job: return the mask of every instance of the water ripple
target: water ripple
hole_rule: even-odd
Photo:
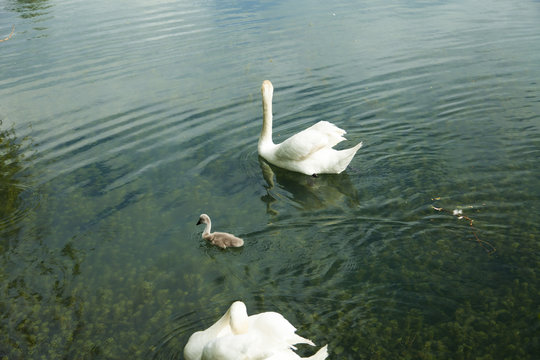
[[[11,192],[9,197],[4,198],[4,207],[10,211],[4,214],[4,212],[0,213],[0,233],[6,234],[21,226],[21,221],[25,218],[39,205],[41,198],[40,192],[30,186],[21,184],[17,182],[13,183],[3,183],[2,185]],[[16,194],[15,198],[12,197]]]
[[[537,243],[539,126],[538,53],[534,45],[540,40],[536,4],[495,2],[479,4],[399,2],[382,4],[247,2],[180,2],[171,0],[124,2],[66,0],[61,2],[10,3],[0,17],[17,26],[13,38],[1,44],[3,70],[0,82],[2,108],[22,139],[32,138],[34,152],[24,160],[8,159],[7,164],[20,163],[15,175],[4,181],[10,203],[0,215],[8,281],[2,283],[8,294],[8,315],[0,323],[10,336],[7,356],[18,358],[28,354],[80,358],[91,355],[116,358],[178,358],[190,333],[213,324],[236,298],[246,301],[249,312],[280,311],[304,334],[321,343],[329,342],[332,353],[342,359],[414,357],[447,358],[458,352],[471,359],[490,352],[520,355],[535,328],[527,315],[534,312]],[[274,167],[258,157],[257,143],[262,124],[260,84],[266,77],[274,82],[274,141],[279,142],[322,119],[348,130],[344,148],[363,140],[364,145],[344,173],[313,178]],[[215,215],[215,227],[245,237],[245,247],[223,251],[204,242],[193,222],[202,210]],[[462,210],[473,222],[433,210],[432,206]],[[476,237],[494,245],[498,251],[488,256]],[[82,251],[85,261],[70,258],[70,252]],[[47,263],[61,265],[62,273],[50,269]],[[483,337],[509,340],[481,342]],[[32,263],[13,268],[11,262]],[[32,259],[20,258],[21,249]]]

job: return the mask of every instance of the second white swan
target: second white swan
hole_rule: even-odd
[[[362,147],[362,142],[351,148],[340,150],[333,150],[333,146],[346,139],[342,136],[347,132],[328,121],[320,121],[314,125],[296,134],[279,144],[274,144],[272,138],[272,108],[273,86],[269,80],[264,80],[261,87],[263,106],[263,125],[258,144],[258,154],[272,164],[285,169],[315,176],[319,174],[328,173],[339,174],[345,170],[358,150]]]
[[[324,360],[328,355],[328,347],[324,346],[309,358],[302,358],[294,352],[296,344],[307,344],[314,346],[313,342],[296,334],[296,328],[285,319],[281,314],[274,312],[265,312],[248,316],[245,304],[240,301],[235,301],[227,311],[215,324],[203,331],[198,331],[191,335],[184,349],[184,359],[189,360],[297,360],[303,359],[316,360]]]

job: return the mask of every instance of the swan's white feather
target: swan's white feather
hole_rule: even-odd
[[[200,360],[201,358],[204,347],[208,344],[208,342],[214,339],[226,336],[231,335],[232,331],[230,325],[230,308],[217,322],[207,329],[203,331],[198,331],[192,334],[184,348],[184,359],[189,360]]]
[[[317,152],[325,148],[331,148],[340,142],[346,140],[343,136],[346,132],[335,125],[326,121],[320,121],[314,125],[290,137],[278,145],[274,155],[276,159],[295,161],[300,161],[312,156]]]
[[[292,136],[279,144],[274,144],[272,140],[272,105],[273,87],[270,81],[265,80],[261,88],[263,100],[263,127],[259,140],[258,149],[259,155],[274,165],[290,170],[310,175],[325,173],[340,173],[345,170],[358,150],[362,146],[361,142],[354,147],[343,150],[334,150],[334,146],[345,139],[346,131],[327,121],[320,121],[312,126]]]
[[[244,303],[238,301],[233,303],[226,313],[213,325],[204,331],[198,331],[191,336],[184,349],[184,359],[189,360],[249,360],[280,359],[284,360],[291,359],[303,359],[293,352],[295,344],[304,343],[314,346],[313,342],[296,334],[296,328],[280,314],[275,312],[268,312],[247,316],[247,310]],[[328,355],[326,345],[308,360],[324,360]]]
[[[292,351],[288,350],[273,354],[272,356],[265,358],[265,360],[323,360],[327,358],[329,354],[328,353],[328,345],[326,345],[321,348],[313,355],[309,357],[305,358],[300,357],[300,356]]]

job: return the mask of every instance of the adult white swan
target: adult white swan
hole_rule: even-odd
[[[295,344],[304,343],[314,346],[313,342],[296,334],[296,329],[281,314],[273,312],[266,312],[253,315],[248,317],[245,304],[237,300],[218,321],[206,330],[195,332],[189,339],[184,349],[184,359],[189,360],[236,360],[241,359],[245,360],[264,359],[272,360],[303,359],[293,352]],[[308,360],[324,360],[328,355],[326,345]]]
[[[272,107],[273,87],[269,79],[262,82],[263,118],[263,125],[258,144],[258,154],[271,163],[279,167],[313,176],[324,173],[340,173],[344,171],[362,144],[361,142],[352,148],[341,150],[336,150],[332,147],[344,140],[343,136],[347,132],[326,121],[321,121],[310,127],[296,134],[279,144],[274,144],[272,140]]]

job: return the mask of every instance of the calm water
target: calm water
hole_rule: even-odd
[[[1,0],[0,5],[0,37],[14,36],[0,44],[0,358],[6,359],[180,359],[189,334],[212,324],[237,298],[245,301],[249,312],[278,311],[298,327],[298,332],[322,345],[328,342],[332,359],[533,359],[540,351],[540,174],[540,1],[375,2],[361,5],[353,1],[164,1]],[[262,120],[260,85],[265,78],[274,82],[274,140],[279,141],[323,118],[348,130],[346,147],[363,140],[363,146],[345,173],[313,178],[273,168],[258,159],[256,148]],[[224,251],[205,245],[195,224],[202,211],[211,215],[216,229],[233,232],[247,240],[244,248]],[[451,215],[460,208],[467,219]]]

